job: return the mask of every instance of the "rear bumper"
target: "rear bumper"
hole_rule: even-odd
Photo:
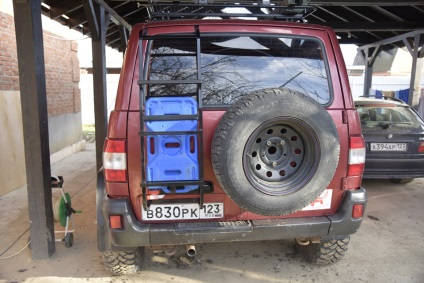
[[[292,239],[299,237],[323,237],[334,238],[356,233],[363,219],[352,219],[352,205],[357,204],[366,205],[367,198],[365,189],[361,188],[355,191],[346,191],[342,204],[337,213],[331,216],[262,220],[223,222],[205,222],[161,224],[143,224],[137,221],[127,199],[110,199],[103,193],[99,211],[102,215],[98,219],[98,248],[100,251],[115,250],[130,250],[142,246],[165,245],[176,245],[215,242],[251,241],[264,240]],[[110,214],[122,214],[124,229],[112,229],[101,223],[108,223],[107,219]],[[101,217],[104,221],[99,221]]]
[[[367,156],[363,177],[365,179],[375,179],[408,178],[415,178],[424,177],[424,158],[398,158],[394,159],[382,158],[368,158]]]

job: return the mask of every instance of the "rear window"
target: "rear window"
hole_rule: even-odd
[[[201,51],[200,59],[203,101],[207,105],[222,105],[231,104],[244,95],[260,89],[273,88],[288,88],[299,91],[311,97],[321,104],[328,104],[331,98],[326,60],[321,42],[314,38],[285,37],[279,36],[214,35],[216,36],[202,36],[200,41]],[[150,80],[197,80],[196,61],[196,38],[169,38],[165,40],[160,39],[150,40]],[[152,96],[173,95],[181,95],[195,93],[197,89],[195,84],[185,84],[171,85],[158,84],[150,86],[148,95]]]
[[[420,119],[416,113],[412,111],[409,107],[405,106],[388,105],[384,106],[369,106],[363,105],[365,106],[358,106],[357,109],[361,120],[362,128],[386,127],[388,126],[392,127],[407,128],[417,128],[424,127],[424,122]]]

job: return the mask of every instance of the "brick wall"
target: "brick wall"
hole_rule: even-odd
[[[81,112],[81,103],[80,92],[78,84],[80,79],[79,74],[79,63],[77,55],[78,47],[78,43],[63,39],[59,36],[48,32],[44,32],[44,52],[46,76],[47,98],[48,116],[54,116],[67,113],[72,113]],[[13,17],[0,11],[0,90],[7,91],[19,90],[19,77],[16,46],[16,42]]]
[[[7,14],[0,12],[0,78],[0,90],[19,90],[19,79],[17,57],[15,34],[14,25],[14,19]]]

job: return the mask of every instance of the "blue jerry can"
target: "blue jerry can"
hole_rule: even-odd
[[[199,175],[197,134],[186,134],[182,133],[177,135],[147,135],[147,162],[146,173],[147,181],[180,181],[199,180]],[[196,100],[191,97],[152,97],[146,101],[145,116],[160,115],[196,115],[198,110],[197,104]],[[167,121],[150,121],[146,122],[147,132],[171,132],[196,131],[198,126],[198,120],[171,120]],[[199,187],[191,185],[178,187],[175,193],[186,193]],[[149,187],[149,189],[162,189],[165,193],[170,193],[169,187]]]

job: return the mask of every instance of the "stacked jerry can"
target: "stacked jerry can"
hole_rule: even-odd
[[[185,181],[199,180],[199,170],[198,151],[197,134],[191,134],[198,129],[198,120],[175,120],[182,115],[197,115],[198,109],[196,100],[191,97],[151,97],[146,101],[145,116],[162,116],[164,120],[146,121],[147,151],[146,178],[148,182]],[[150,187],[149,190],[159,189],[166,193],[187,193],[198,188],[200,186],[192,185],[182,185],[174,187],[164,186]],[[152,132],[160,132],[163,134],[157,135],[148,135]],[[167,121],[167,117],[173,118]]]

